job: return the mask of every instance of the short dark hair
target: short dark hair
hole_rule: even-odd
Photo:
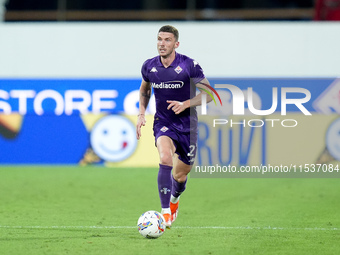
[[[174,27],[170,25],[164,25],[166,26],[162,26],[159,30],[158,33],[161,32],[165,32],[172,33],[174,36],[177,42],[179,38],[179,33],[177,29]]]

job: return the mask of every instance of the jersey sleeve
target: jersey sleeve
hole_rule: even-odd
[[[194,84],[196,84],[205,78],[205,76],[203,72],[203,70],[197,61],[191,59],[190,68],[190,77]]]
[[[144,81],[149,82],[148,74],[149,72],[147,71],[147,67],[148,65],[147,64],[148,60],[144,62],[142,66],[141,71],[142,77]]]

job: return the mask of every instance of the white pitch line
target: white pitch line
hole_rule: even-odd
[[[0,224],[0,228],[17,229],[120,229],[137,228],[137,226],[1,226]]]
[[[233,230],[293,230],[314,231],[312,230],[319,231],[340,231],[340,228],[335,228],[337,227],[331,228],[310,227],[302,228],[298,228],[270,227],[272,226],[264,227],[237,226],[232,227],[224,226],[174,226],[171,228],[178,229],[210,229]],[[0,228],[7,229],[133,229],[137,229],[137,226],[12,226],[0,225]]]

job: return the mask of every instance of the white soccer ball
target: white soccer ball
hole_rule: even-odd
[[[148,238],[154,239],[160,237],[164,232],[166,228],[165,224],[165,220],[162,214],[156,211],[151,210],[142,214],[139,218],[137,224],[138,229],[140,234],[145,237]]]

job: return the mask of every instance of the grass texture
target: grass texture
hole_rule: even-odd
[[[340,202],[340,179],[222,179],[203,179],[189,178],[186,192],[181,196],[179,216],[171,229],[165,231],[164,235],[157,239],[151,240],[143,238],[138,232],[136,225],[139,215],[148,210],[161,210],[157,190],[157,168],[108,168],[96,166],[87,167],[51,166],[1,166],[0,173],[0,254],[12,255],[68,254],[211,254],[340,254]]]

